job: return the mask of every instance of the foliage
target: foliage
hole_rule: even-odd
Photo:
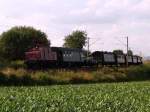
[[[100,84],[78,85],[67,85],[57,86],[25,87],[0,87],[0,102],[1,106],[0,107],[0,111],[5,112],[16,112],[20,111],[31,112],[35,111],[38,112],[44,111],[45,112],[61,112],[59,111],[68,112],[149,112],[150,110],[149,106],[150,92],[150,82],[135,82],[131,83],[122,83]]]
[[[16,61],[18,62],[13,62],[9,65],[1,68],[0,71],[0,85],[42,85],[61,84],[73,84],[77,83],[79,84],[84,83],[88,83],[107,82],[113,82],[132,81],[137,81],[137,80],[141,81],[146,80],[150,80],[150,65],[132,66],[127,69],[125,68],[118,68],[120,69],[107,67],[102,68],[80,69],[58,69],[34,71],[25,69],[25,65],[21,62],[23,61]]]
[[[47,45],[49,44],[49,40],[48,42],[47,37],[45,33],[40,31],[41,30],[37,30],[31,27],[21,26],[17,27],[14,27],[7,31],[2,33],[0,36],[0,53],[5,59],[12,60],[23,59],[24,57],[24,52],[28,50],[28,49],[36,46],[36,44],[40,44],[48,46]]]
[[[65,42],[63,46],[65,47],[72,48],[77,48],[82,49],[86,44],[87,37],[87,33],[84,31],[80,31],[76,30],[78,31],[73,31],[72,34],[66,36],[65,38]]]
[[[120,55],[124,54],[123,51],[124,50],[121,50],[117,49],[119,50],[114,50],[113,53]]]
[[[133,55],[133,51],[132,50],[128,50],[128,55],[132,55],[131,56]]]

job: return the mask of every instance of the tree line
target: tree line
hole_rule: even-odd
[[[2,33],[0,36],[0,59],[11,60],[20,60],[24,59],[24,53],[29,49],[34,47],[38,44],[42,45],[43,46],[50,46],[50,42],[46,34],[40,30],[38,30],[32,27],[22,26],[17,26],[13,27],[7,31]],[[84,49],[82,48],[85,47],[87,43],[87,32],[85,31],[75,30],[77,31],[74,31],[70,34],[65,36],[63,47],[72,48]],[[119,54],[123,54],[123,51],[121,50],[115,50],[114,52]],[[130,52],[132,54],[133,54],[131,50]]]

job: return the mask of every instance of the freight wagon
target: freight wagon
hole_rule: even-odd
[[[92,53],[87,58],[87,52],[83,50],[79,49],[68,48],[58,47],[36,47],[31,49],[25,53],[26,60],[25,63],[27,64],[28,68],[44,68],[63,67],[73,67],[92,66],[97,66],[101,65],[102,66],[107,65],[105,66],[113,65],[118,66],[122,66],[126,65],[127,62],[127,60],[129,65],[138,65],[142,64],[142,57],[138,56],[134,56],[130,55],[128,56],[124,54],[121,55],[115,54],[111,52],[96,51]]]

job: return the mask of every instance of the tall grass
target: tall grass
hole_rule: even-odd
[[[146,64],[144,65],[139,66],[135,67],[132,67],[128,68],[127,75],[128,79],[131,80],[149,80],[150,78],[150,64]]]
[[[9,65],[8,63],[0,69],[0,84],[3,85],[40,85],[59,84],[63,84],[82,83],[86,83],[105,82],[113,82],[128,81],[145,80],[149,80],[150,78],[150,64],[146,64],[139,66],[132,66],[128,68],[114,68],[106,67],[102,68],[86,69],[78,69],[70,70],[62,69],[54,69],[44,70],[34,71],[25,69],[25,66],[22,61],[18,61],[14,62],[11,62]]]
[[[4,60],[0,60],[0,70],[6,68],[10,67],[9,68],[17,69],[22,68],[26,68],[26,64],[25,66],[24,61],[20,60],[16,61],[10,61]]]

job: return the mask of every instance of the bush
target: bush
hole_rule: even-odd
[[[9,63],[8,67],[16,69],[22,68],[26,68],[26,64],[25,66],[24,61],[20,60],[16,60],[18,61],[14,61],[10,62],[10,65]]]
[[[0,84],[2,85],[6,85],[7,81],[8,81],[8,77],[4,74],[0,72]]]
[[[88,83],[107,82],[113,82],[128,81],[145,80],[149,80],[150,78],[150,66],[148,65],[143,65],[139,66],[132,66],[127,69],[123,68],[119,68],[118,70],[111,68],[107,68],[107,67],[100,69],[99,68],[92,70],[93,69],[87,70],[81,70],[83,69],[77,70],[70,70],[60,69],[56,70],[56,69],[40,71],[33,71],[31,70],[29,71],[19,66],[20,67],[15,67],[13,66],[5,68],[0,70],[0,84],[17,85],[42,85],[59,84],[63,84],[82,83]],[[22,65],[22,63],[20,62],[14,63],[16,62],[12,63],[16,66],[16,64]]]
[[[0,36],[0,55],[4,58],[8,60],[17,60],[24,59],[24,52],[25,52],[29,49],[34,47],[38,44],[36,43],[46,46],[50,45],[49,44],[49,42],[47,38],[47,35],[43,32],[39,30],[37,30],[31,27],[22,26],[16,27],[14,27],[7,31],[8,32],[3,32]]]
[[[127,76],[129,80],[134,80],[132,79],[136,80],[134,79],[139,80],[144,80],[142,79],[149,80],[150,78],[150,66],[148,65],[140,65],[142,66],[132,67],[131,67],[128,69]]]

